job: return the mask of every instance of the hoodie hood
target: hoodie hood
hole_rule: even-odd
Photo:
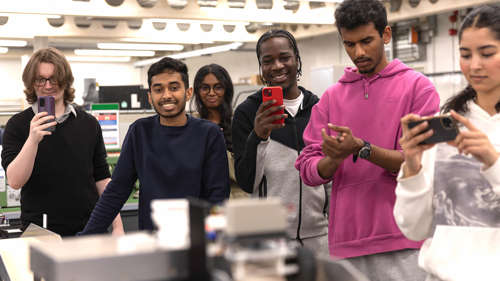
[[[402,72],[413,70],[397,59],[394,60],[378,73],[377,73],[371,77],[367,77],[367,76],[359,73],[356,68],[352,67],[346,67],[344,71],[344,75],[339,79],[339,82],[344,83],[352,83],[360,80],[365,79],[369,81],[375,80],[379,78],[386,77],[390,77]]]

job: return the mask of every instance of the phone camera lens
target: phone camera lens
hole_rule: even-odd
[[[45,106],[45,100],[44,99],[40,99],[39,102],[40,106],[43,106],[41,107]]]
[[[450,117],[446,117],[442,119],[442,124],[444,128],[448,129],[452,128],[453,121]]]
[[[272,96],[271,95],[271,90],[269,89],[265,89],[264,91],[264,95],[268,97]]]

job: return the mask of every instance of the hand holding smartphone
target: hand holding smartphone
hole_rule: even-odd
[[[278,86],[279,87],[264,87],[262,90],[262,95],[263,103],[270,100],[274,100],[277,101],[270,106],[282,106],[283,104],[283,93],[282,88]],[[283,115],[284,113],[284,109],[280,109],[280,110],[274,112],[270,115]],[[282,118],[274,121],[273,120],[273,124],[284,124],[284,118]]]
[[[427,129],[419,133],[421,134],[424,133],[431,129],[433,130],[433,134],[429,137],[420,143],[420,145],[425,144],[432,144],[442,142],[446,142],[454,140],[457,136],[459,132],[457,125],[457,121],[449,115],[441,115],[430,118],[425,118],[421,120],[417,121],[412,121],[408,123],[408,128],[411,129],[423,122],[427,121],[428,125]]]
[[[55,117],[55,100],[53,96],[41,96],[37,98],[38,112],[45,112],[49,113],[46,115],[51,115]],[[54,130],[55,132],[55,126],[52,126],[44,130],[53,132]],[[54,121],[47,121],[49,122],[45,122],[45,123],[52,122]]]

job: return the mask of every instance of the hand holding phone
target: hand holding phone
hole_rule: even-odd
[[[411,129],[423,122],[427,121],[428,125],[427,129],[419,133],[421,134],[424,133],[431,129],[434,131],[431,136],[419,143],[419,145],[426,144],[432,144],[442,142],[446,142],[454,140],[457,136],[459,132],[457,125],[457,121],[449,115],[442,115],[429,118],[425,118],[418,121],[412,121],[408,123],[408,128]]]
[[[284,120],[287,116],[284,112],[283,99],[283,95],[281,87],[266,87],[262,89],[262,96],[263,100],[256,113],[256,116],[254,122],[254,131],[259,138],[263,139],[267,139],[271,133],[272,130],[284,127]]]
[[[277,101],[270,106],[282,106],[283,104],[283,95],[282,88],[280,87],[264,87],[262,90],[262,95],[263,103],[267,101],[273,100]],[[271,113],[271,115],[283,115],[284,113],[284,109],[282,108],[278,110]],[[280,118],[280,119],[273,121],[273,124],[284,124],[284,118]]]
[[[37,100],[38,110],[39,114],[41,112],[47,112],[47,115],[51,115],[55,117],[55,100],[53,96],[39,96]],[[44,130],[48,131],[52,131],[51,132],[55,131],[55,126],[52,126]],[[47,121],[43,124],[48,123]],[[54,121],[50,121],[48,122],[52,122]]]

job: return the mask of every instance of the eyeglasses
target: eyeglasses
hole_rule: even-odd
[[[58,83],[56,79],[54,78],[47,78],[42,77],[35,79],[35,85],[39,87],[41,87],[45,86],[48,80],[51,85],[52,86],[56,86]]]
[[[212,88],[216,94],[222,95],[220,94],[224,94],[225,88],[220,84],[216,84],[211,87],[211,86],[206,84],[202,84],[199,89],[201,94],[208,94]]]

